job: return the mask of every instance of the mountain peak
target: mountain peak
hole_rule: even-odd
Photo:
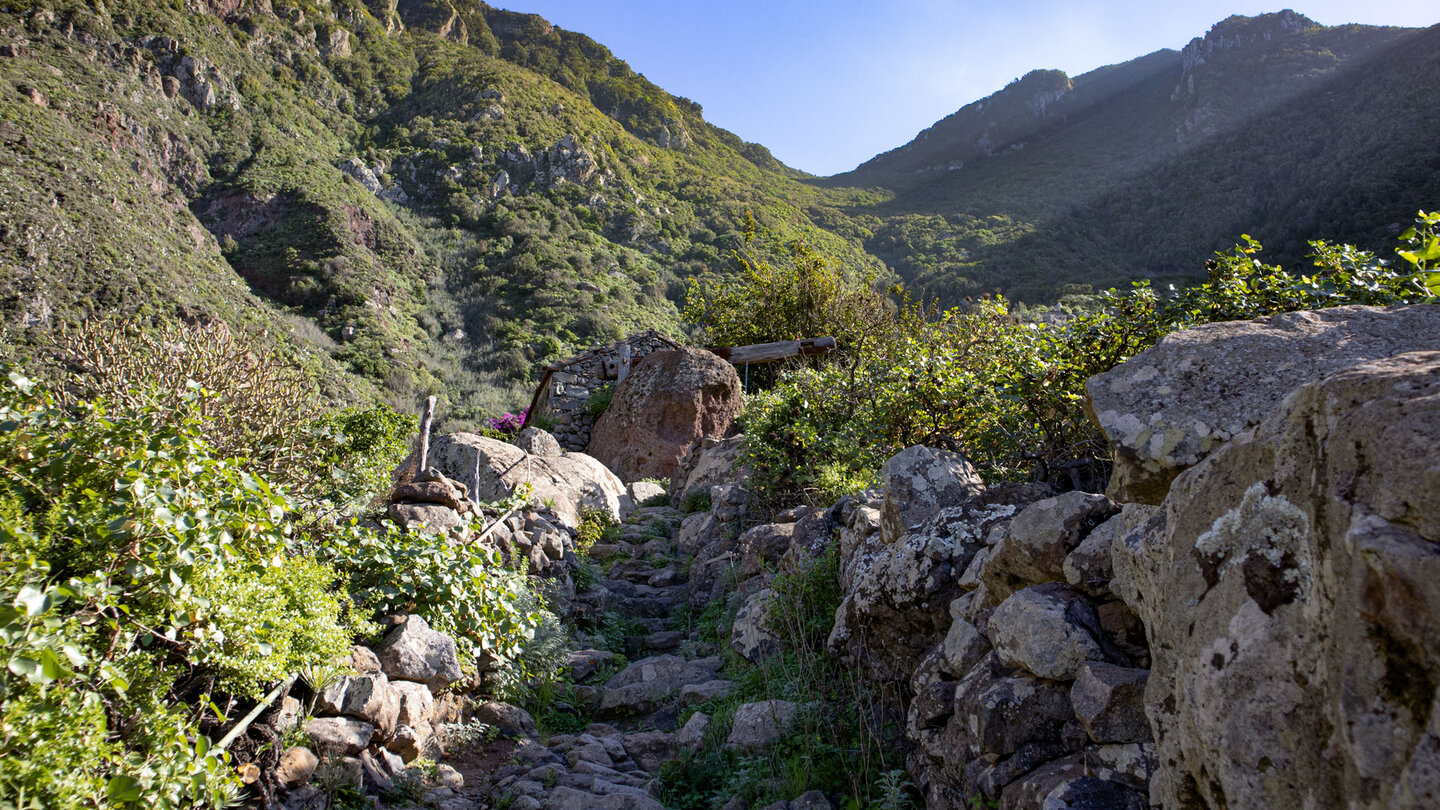
[[[1311,19],[1290,9],[1250,17],[1239,15],[1233,15],[1215,24],[1204,37],[1194,38],[1182,51],[1183,67],[1187,73],[1195,66],[1201,64],[1218,52],[1261,42],[1268,42],[1275,38],[1292,32],[1323,27]]]

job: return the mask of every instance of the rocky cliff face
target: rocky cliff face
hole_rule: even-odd
[[[977,797],[1003,808],[1430,807],[1440,800],[1439,660],[1432,645],[1440,630],[1440,344],[1440,307],[1353,308],[1210,326],[1184,332],[1091,382],[1092,403],[1119,456],[1113,498],[1076,492],[1054,497],[1032,487],[984,486],[967,475],[963,458],[913,447],[887,464],[884,493],[850,508],[839,536],[843,600],[829,647],[875,681],[906,688],[910,772],[932,808],[970,808]],[[1165,425],[1182,408],[1187,426],[1205,423],[1207,443]],[[1142,475],[1138,469],[1168,453],[1175,465]],[[1150,426],[1151,438],[1137,437],[1130,423]],[[907,515],[891,504],[915,505]]]

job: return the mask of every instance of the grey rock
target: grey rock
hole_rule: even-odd
[[[382,735],[388,735],[395,727],[400,707],[400,696],[393,688],[383,672],[353,676],[342,676],[321,692],[316,701],[315,713],[320,716],[333,715],[344,715],[364,720],[377,727]]]
[[[522,483],[532,484],[534,502],[554,502],[554,513],[564,528],[572,531],[579,527],[580,510],[593,508],[607,511],[619,521],[628,515],[633,506],[622,482],[599,462],[584,453],[569,453],[559,456],[534,456],[509,443],[471,433],[457,433],[440,436],[431,445],[431,463],[450,479],[468,482],[473,478],[477,457],[480,465],[480,479],[475,494],[482,502],[505,499]]]
[[[945,506],[914,531],[891,543],[883,543],[883,532],[868,535],[845,562],[842,537],[841,587],[845,594],[827,645],[831,654],[859,667],[874,679],[909,681],[920,660],[932,650],[952,625],[947,606],[962,593],[956,580],[984,543],[983,539],[993,525],[1010,519],[1039,493],[1049,494],[1049,489],[1032,485],[999,484],[958,506]],[[955,484],[956,491],[969,491],[968,485]]]
[[[409,615],[401,625],[388,632],[376,652],[384,672],[390,679],[423,682],[436,692],[461,679],[462,674],[454,640],[430,628],[423,618],[417,615]]]
[[[604,650],[578,650],[571,653],[568,660],[568,665],[571,677],[576,683],[583,683],[615,658],[615,653]]]
[[[628,484],[627,491],[634,503],[638,506],[642,503],[649,501],[653,498],[657,499],[667,494],[665,488],[652,482],[642,480]]]
[[[989,637],[1000,659],[1008,664],[1019,666],[1040,677],[1057,680],[1071,680],[1087,660],[1103,660],[1104,654],[1098,639],[1099,623],[1091,604],[1067,585],[1051,583],[1025,589],[1013,594],[994,611],[989,620]]]
[[[1434,766],[1436,678],[1418,674],[1440,672],[1440,554],[1440,485],[1440,352],[1421,352],[1373,362],[1330,374],[1293,392],[1275,414],[1176,477],[1166,498],[1163,527],[1137,544],[1126,563],[1133,568],[1134,606],[1152,639],[1152,674],[1144,695],[1161,765],[1153,795],[1168,806],[1190,801],[1253,807],[1347,806],[1417,808],[1434,803],[1424,786]],[[1398,323],[1435,309],[1410,307],[1393,313],[1364,313]],[[1352,333],[1326,316],[1342,336]]]
[[[946,672],[956,679],[961,678],[966,674],[990,652],[991,645],[988,639],[976,629],[974,625],[962,618],[957,618],[952,621],[951,626],[940,648]]]
[[[775,592],[767,587],[748,597],[737,614],[732,626],[730,644],[734,651],[753,663],[760,663],[779,653],[781,649],[781,638],[768,628],[771,602]]]
[[[710,717],[702,712],[695,712],[674,735],[675,744],[679,747],[691,750],[698,750],[702,747],[711,724]]]
[[[1440,349],[1440,307],[1422,305],[1390,308],[1354,306],[1277,315],[1267,319],[1206,324],[1164,336],[1156,346],[1086,383],[1086,409],[1113,445],[1115,462],[1109,493],[1118,501],[1160,504],[1174,477],[1229,441],[1250,431],[1278,409],[1283,399],[1298,387],[1355,365],[1409,352]]]
[[[1065,783],[1085,776],[1082,756],[1075,754],[1052,761],[1033,770],[1006,786],[1001,796],[1000,807],[1006,810],[1029,810],[1042,807],[1047,796]]]
[[[737,461],[742,448],[743,434],[725,438],[706,437],[692,447],[678,462],[676,473],[672,479],[671,508],[681,509],[687,498],[696,492],[708,492],[711,486],[743,480],[748,473]]]
[[[715,679],[695,684],[686,684],[680,688],[680,698],[683,705],[690,706],[697,705],[716,698],[721,698],[730,693],[735,687],[735,682],[722,679]]]
[[[613,767],[614,762],[604,745],[597,742],[577,746],[570,749],[566,755],[566,760],[573,771],[580,763],[585,762],[601,765],[608,769]]]
[[[1144,713],[1143,698],[1145,685],[1149,675],[1149,670],[1128,668],[1097,662],[1087,662],[1080,668],[1071,692],[1071,700],[1077,715],[1092,740],[1098,743],[1135,743],[1148,742],[1151,738],[1151,730]]]
[[[488,725],[495,726],[506,737],[538,739],[539,733],[535,722],[529,713],[520,707],[497,701],[487,701],[475,706],[475,718]]]
[[[514,440],[514,444],[522,450],[533,456],[560,456],[563,452],[556,438],[546,431],[536,427],[532,426],[524,428]]]
[[[662,655],[640,660],[628,666],[606,683],[601,700],[601,712],[612,712],[620,710],[644,713],[653,710],[673,697],[682,686],[715,680],[715,668],[706,666],[700,662],[691,662],[672,655]]]
[[[879,473],[885,492],[881,515],[882,542],[889,544],[896,542],[913,527],[925,523],[945,506],[956,506],[980,494],[984,487],[979,475],[962,455],[922,446],[914,446],[904,450],[887,460]]]
[[[630,793],[614,793],[607,795],[600,795],[563,786],[559,786],[551,791],[546,806],[551,810],[664,810],[664,805],[642,794]]]
[[[992,549],[979,575],[992,599],[1003,599],[1021,588],[1048,582],[1065,581],[1063,564],[1068,554],[1078,546],[1086,533],[1120,510],[1118,506],[1103,496],[1080,492],[1070,492],[1035,502],[1019,512],[1006,528],[1003,537]]]
[[[387,516],[406,531],[417,530],[422,527],[431,531],[445,531],[465,526],[465,520],[452,508],[436,504],[392,503],[387,508]]]
[[[833,805],[823,792],[816,790],[811,790],[800,795],[789,803],[790,810],[833,810]]]
[[[315,743],[317,753],[324,757],[348,757],[358,753],[368,746],[375,732],[375,727],[370,723],[347,717],[316,718],[307,723],[305,729]]]
[[[1121,784],[1106,781],[1089,776],[1082,776],[1063,781],[1046,794],[1041,805],[1041,810],[1149,810],[1150,805],[1146,796]]]
[[[676,757],[678,744],[675,735],[659,731],[626,734],[623,739],[624,750],[639,767],[647,772],[658,773],[663,763]]]
[[[430,723],[435,711],[434,696],[425,684],[408,681],[395,681],[389,684],[398,697],[398,709],[395,723],[403,725],[414,726]]]
[[[744,753],[753,753],[765,749],[777,742],[786,734],[796,721],[799,707],[794,703],[782,700],[768,700],[759,702],[743,704],[736,709],[731,730],[726,743],[726,748]]]
[[[1020,673],[1013,675],[995,674],[996,667],[982,665],[961,681],[955,697],[955,717],[964,725],[970,745],[978,752],[1007,756],[1029,743],[1048,743],[1060,740],[1065,723],[1074,717],[1066,686]]]

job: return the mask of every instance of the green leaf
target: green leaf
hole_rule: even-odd
[[[16,599],[17,604],[23,604],[26,608],[26,616],[35,617],[49,610],[53,602],[53,598],[51,594],[44,592],[33,586],[28,585],[23,587]]]
[[[14,674],[25,677],[29,677],[39,670],[40,666],[39,662],[32,658],[21,656],[16,656],[9,661],[8,668]]]
[[[135,778],[130,776],[117,776],[111,778],[107,785],[107,796],[111,801],[119,803],[131,803],[140,801],[143,796],[143,784]]]

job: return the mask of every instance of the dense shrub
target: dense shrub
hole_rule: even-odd
[[[344,653],[353,633],[331,586],[336,578],[326,567],[295,554],[289,499],[239,461],[218,457],[202,435],[206,395],[195,389],[161,406],[140,397],[128,408],[111,410],[104,402],[75,401],[67,408],[17,373],[0,387],[0,571],[0,650],[8,664],[0,679],[5,727],[0,749],[0,798],[35,800],[46,806],[92,806],[144,796],[158,807],[225,804],[240,787],[233,769],[195,730],[203,710],[226,695],[255,696],[279,674],[305,664],[327,662]],[[51,755],[68,757],[66,767],[52,767]]]
[[[463,666],[471,670],[482,653],[500,666],[515,662],[543,619],[541,606],[531,594],[523,572],[503,568],[498,553],[478,544],[453,544],[442,532],[406,531],[387,521],[377,530],[352,520],[328,539],[319,554],[346,577],[355,600],[375,617],[400,612],[422,615],[432,628],[455,637]],[[503,509],[514,504],[496,504]]]
[[[779,509],[798,500],[822,504],[872,483],[880,463],[905,446],[923,444],[965,453],[989,480],[1037,478],[1068,488],[1098,489],[1108,474],[1103,438],[1087,419],[1081,405],[1084,382],[1154,344],[1164,333],[1202,323],[1350,304],[1398,304],[1428,301],[1440,290],[1440,216],[1422,214],[1416,228],[1403,234],[1402,265],[1391,265],[1350,246],[1312,242],[1313,274],[1290,273],[1259,261],[1260,244],[1246,236],[1234,250],[1209,261],[1207,282],[1163,295],[1145,283],[1099,295],[1090,310],[1042,320],[1017,316],[1003,298],[984,298],[963,309],[935,312],[913,305],[900,306],[871,342],[872,350],[857,362],[841,362],[790,372],[771,390],[751,396],[741,420],[754,489],[768,506]]]

